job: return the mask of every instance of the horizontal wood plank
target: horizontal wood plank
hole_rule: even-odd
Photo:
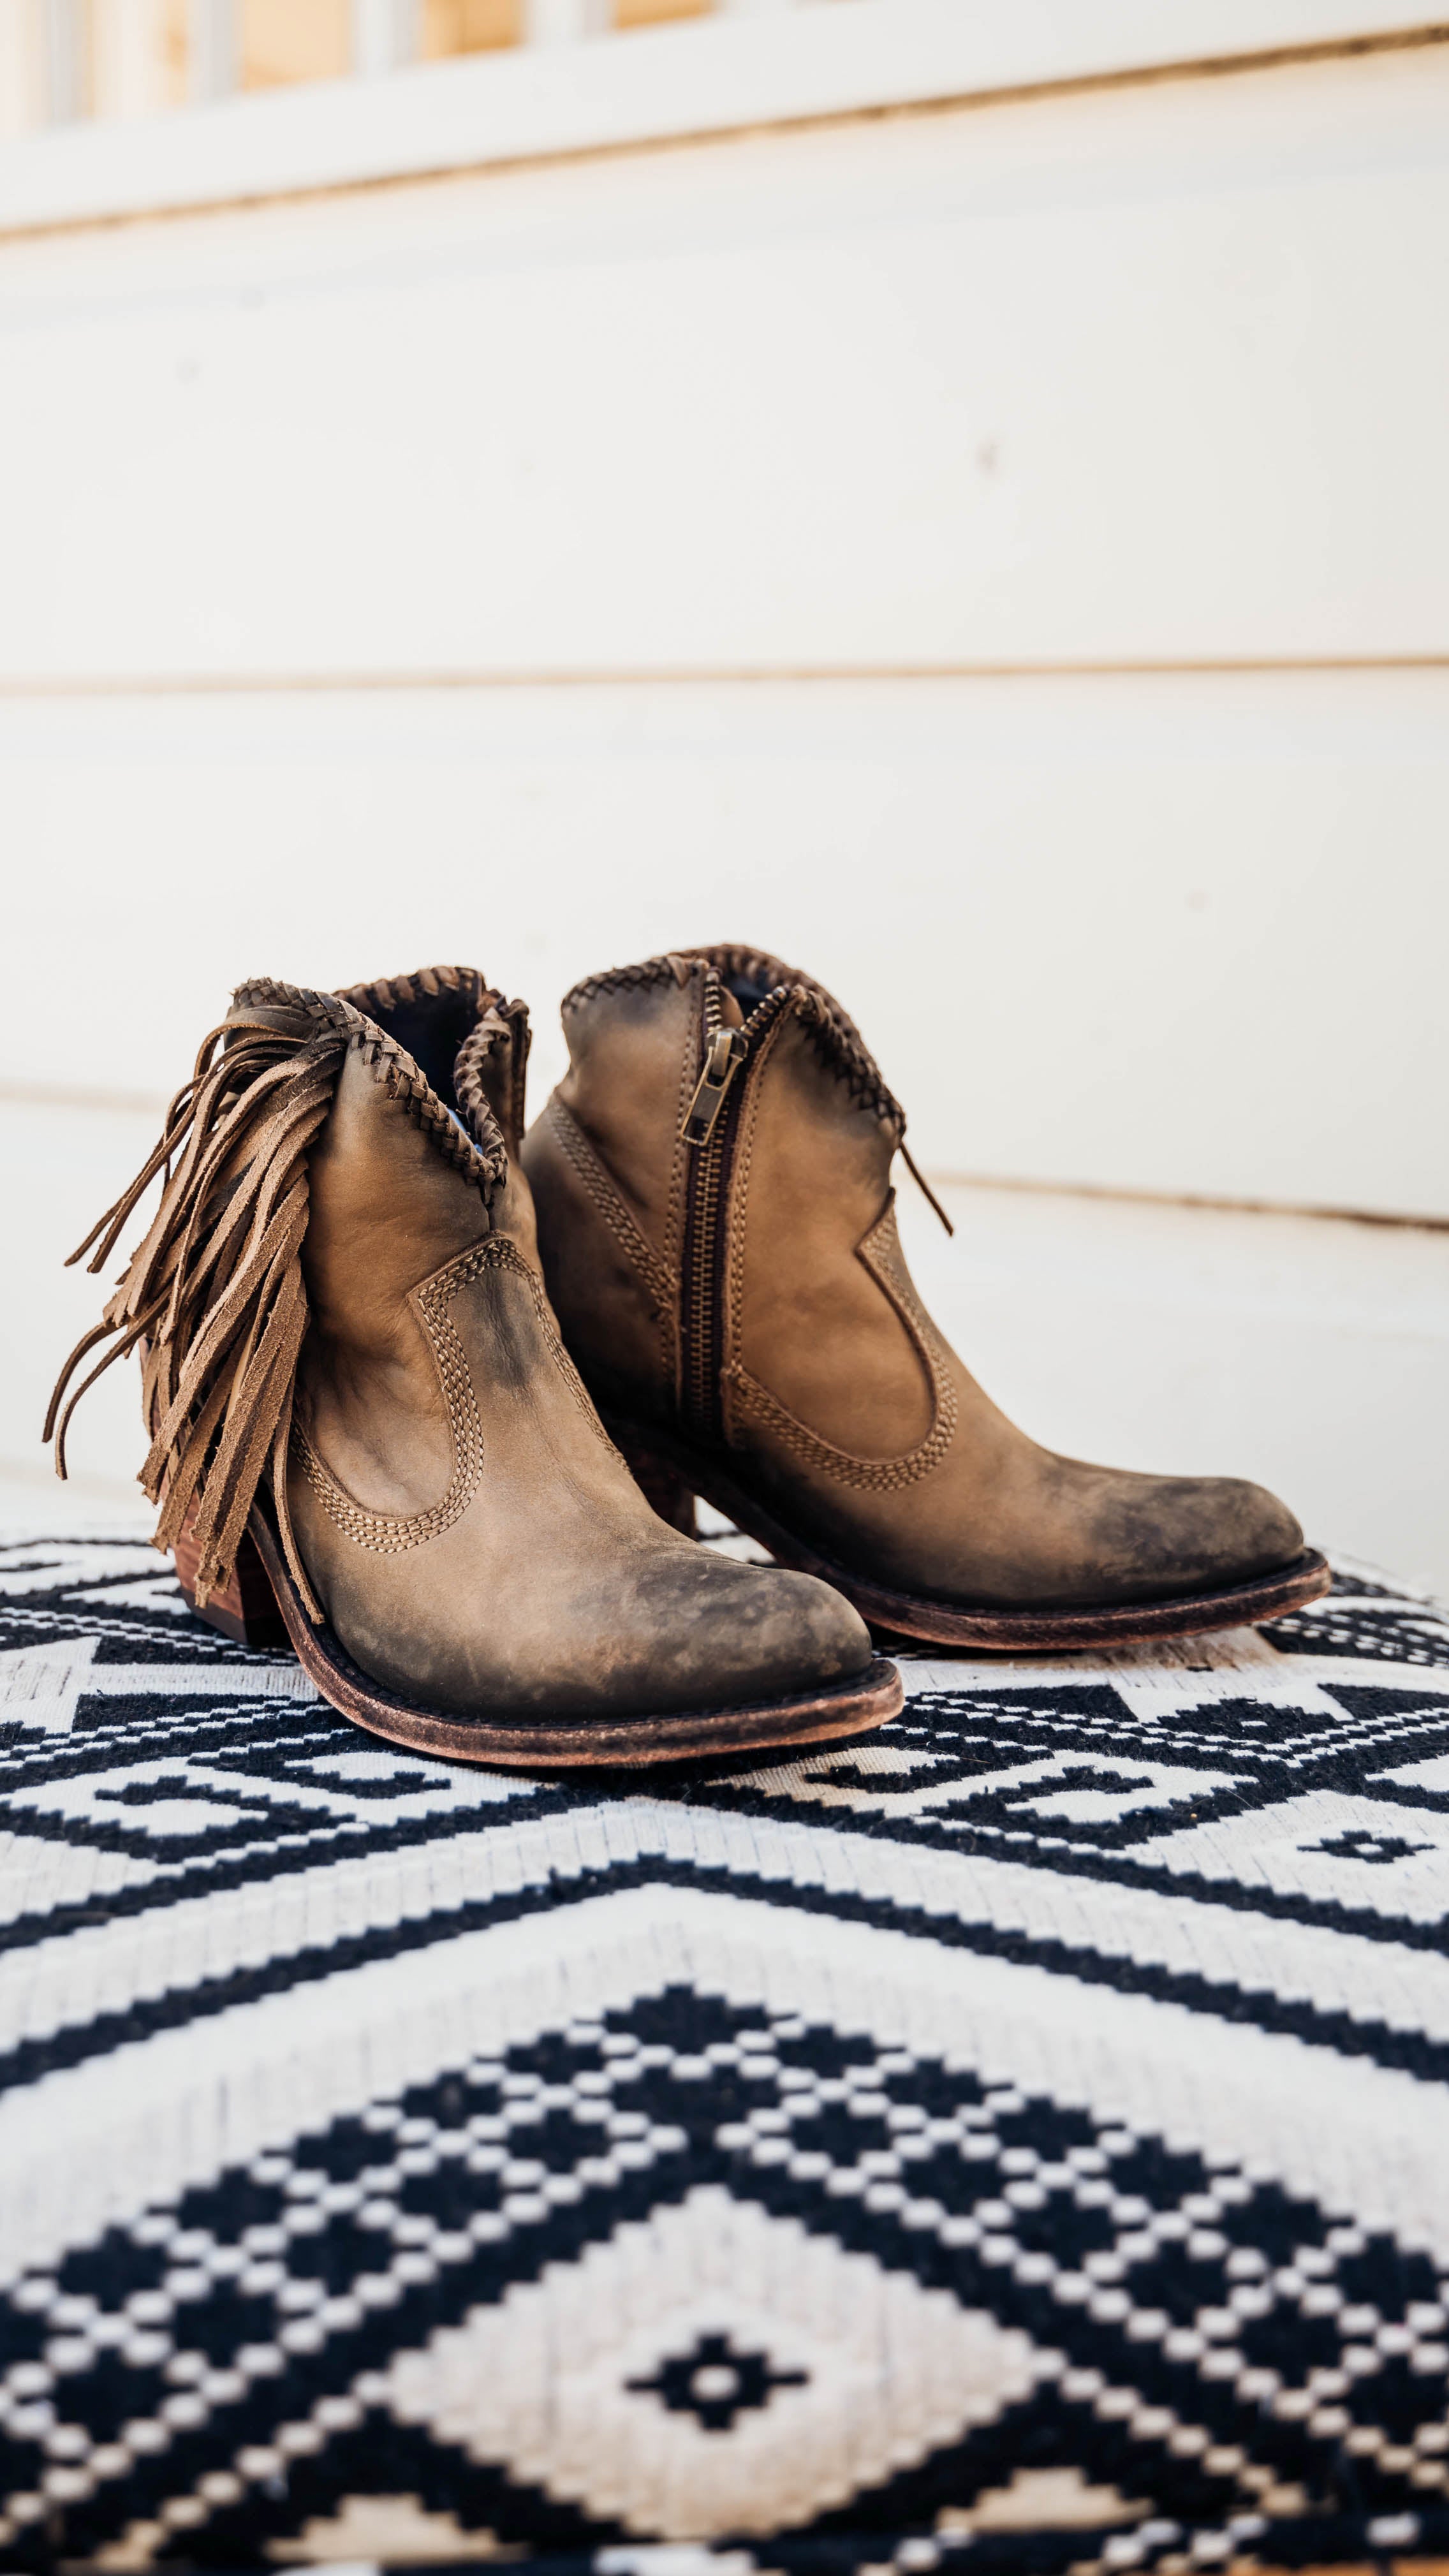
[[[831,0],[827,7],[790,0],[726,0],[696,25],[649,27],[649,18],[679,13],[636,0],[602,12],[577,0],[552,0],[532,12],[536,42],[483,61],[452,61],[392,74],[384,88],[366,80],[313,78],[266,95],[231,98],[181,117],[119,117],[31,134],[0,156],[0,233],[360,184],[442,170],[482,167],[967,96],[981,98],[1067,83],[1138,78],[1176,67],[1233,63],[1324,49],[1417,40],[1436,31],[1434,18],[1405,0],[1014,0]],[[0,16],[16,104],[0,131],[37,113],[44,83],[26,56],[21,8],[13,3]],[[611,13],[629,41],[604,33]]]
[[[0,257],[0,675],[645,670],[1309,659],[1449,654],[1449,516],[1442,470],[1449,391],[1449,55],[1445,50],[786,136],[13,246]]]
[[[1441,1002],[1449,913],[1449,674],[1348,674],[229,696],[0,703],[11,885],[0,1081],[167,1095],[237,979],[260,972],[331,986],[447,958],[474,962],[534,1005],[537,1102],[560,1069],[556,998],[581,973],[685,943],[730,938],[768,945],[839,991],[908,1108],[917,1157],[935,1171],[1449,1218],[1449,1021]]]

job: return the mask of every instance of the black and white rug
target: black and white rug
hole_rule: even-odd
[[[293,1664],[233,1650],[190,1618],[161,1562],[137,1540],[93,1536],[0,1548],[0,2466],[0,2568],[449,2564],[503,2554],[616,2576],[691,2570],[1186,2569],[1449,2550],[1449,1624],[1427,1604],[1348,1570],[1330,1601],[1269,1631],[1056,1663],[912,1661],[905,1718],[867,1745],[724,1778],[537,1784],[394,1756],[334,1718]]]

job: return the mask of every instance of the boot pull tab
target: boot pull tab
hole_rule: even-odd
[[[954,1237],[954,1225],[917,1166],[902,1137],[898,1149],[910,1173],[950,1237]]]
[[[728,1091],[748,1053],[747,1042],[739,1028],[720,1028],[713,1035],[697,1085],[682,1124],[681,1135],[690,1145],[703,1146],[710,1140]]]

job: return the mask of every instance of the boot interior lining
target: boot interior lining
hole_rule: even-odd
[[[736,973],[721,979],[738,1004],[744,1017],[748,1018],[755,1009],[768,998],[773,987],[763,982]]]
[[[433,1091],[455,1117],[459,1116],[453,1073],[456,1057],[477,1018],[476,996],[460,991],[445,991],[433,996],[422,996],[389,1009],[373,1008],[368,1014],[413,1057]]]

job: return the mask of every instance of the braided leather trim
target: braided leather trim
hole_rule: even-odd
[[[517,1155],[525,1122],[525,1086],[531,1039],[527,1006],[521,1000],[505,1001],[500,993],[489,992],[477,1023],[459,1049],[453,1066],[453,1086],[460,1113],[476,1135],[482,1135],[494,1116],[483,1079],[483,1068],[493,1054],[506,1047],[509,1051],[507,1112],[508,1146]]]
[[[678,1274],[648,1242],[586,1134],[555,1092],[541,1116],[607,1226],[663,1311],[671,1314],[679,1286]]]
[[[370,1017],[437,996],[443,992],[467,992],[478,1010],[502,998],[475,968],[447,965],[420,968],[412,973],[339,989],[338,996]]]
[[[414,1515],[394,1516],[372,1512],[354,1501],[321,1461],[300,1422],[294,1422],[292,1448],[313,1491],[330,1518],[354,1544],[381,1554],[403,1553],[440,1535],[464,1513],[481,1477],[484,1457],[482,1425],[466,1356],[447,1311],[459,1291],[486,1268],[506,1260],[512,1248],[503,1237],[487,1237],[411,1293],[433,1356],[446,1404],[455,1463],[447,1491],[438,1503]]]
[[[737,977],[772,992],[789,987],[796,1009],[822,1059],[845,1083],[852,1099],[903,1135],[906,1123],[904,1111],[889,1088],[853,1021],[829,992],[815,980],[767,952],[736,944],[724,944],[676,952],[685,962],[697,960],[709,966],[724,980]],[[583,979],[567,993],[561,1007],[563,1015],[608,991],[641,988],[677,981],[674,957],[666,955]]]
[[[565,995],[560,1005],[561,1016],[608,991],[643,988],[654,984],[677,983],[674,965],[669,957],[658,957],[635,965],[606,970],[577,982]]]
[[[753,1415],[806,1464],[852,1488],[891,1492],[918,1482],[934,1470],[949,1449],[956,1430],[959,1407],[954,1378],[939,1364],[934,1330],[917,1301],[898,1258],[892,1204],[888,1207],[857,1248],[857,1256],[874,1276],[903,1323],[926,1372],[933,1395],[933,1423],[928,1435],[914,1450],[881,1460],[864,1459],[822,1439],[777,1399],[736,1359],[723,1372],[741,1409]]]
[[[381,1086],[394,1098],[447,1162],[482,1192],[486,1206],[506,1178],[507,1160],[503,1137],[485,1101],[481,1106],[477,1124],[478,1143],[468,1137],[432,1089],[414,1059],[343,993],[326,993],[262,977],[239,984],[232,998],[234,1010],[266,1005],[306,1012],[316,1023],[344,1031],[350,1048],[361,1056]],[[357,988],[380,999],[384,987]],[[417,979],[402,979],[390,990],[399,994],[403,982]],[[473,970],[445,970],[463,977]]]

